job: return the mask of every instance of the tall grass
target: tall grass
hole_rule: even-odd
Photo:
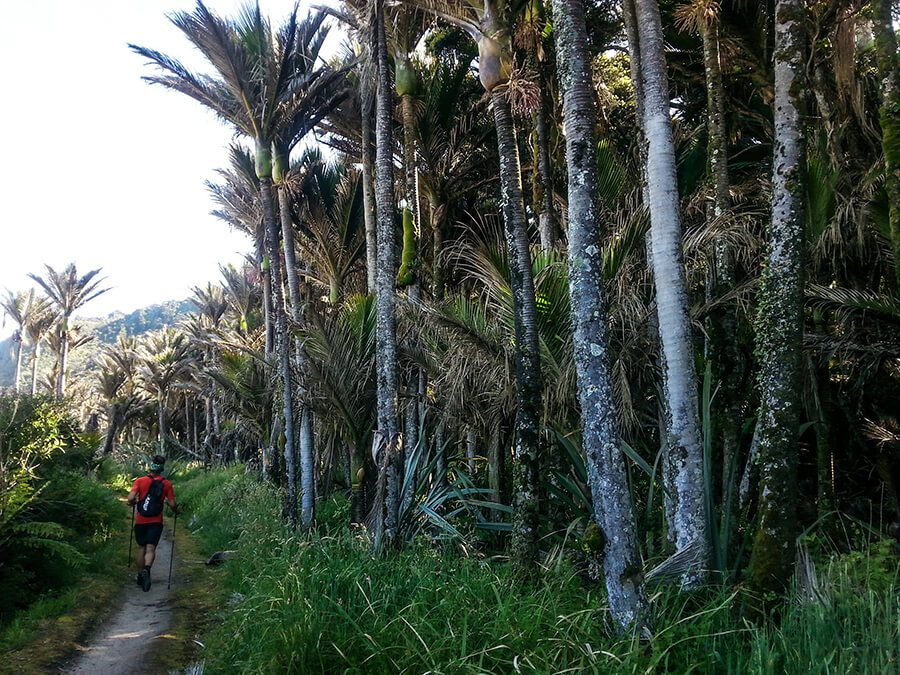
[[[822,574],[823,597],[814,603],[788,605],[777,623],[753,624],[740,617],[741,593],[717,588],[688,596],[667,585],[652,589],[655,636],[648,645],[612,634],[602,587],[586,583],[566,564],[530,586],[515,585],[504,564],[467,555],[447,544],[439,548],[422,541],[406,551],[373,558],[367,537],[346,527],[348,504],[337,498],[318,511],[325,519],[316,532],[293,535],[281,525],[279,495],[253,477],[230,471],[194,475],[183,483],[182,493],[191,513],[191,526],[209,550],[228,548],[237,551],[222,574],[222,624],[206,639],[208,672],[273,673],[283,672],[370,673],[633,673],[666,672],[729,673],[893,673],[897,667],[897,612],[899,600],[897,573],[884,565],[870,568],[848,558],[836,558]]]

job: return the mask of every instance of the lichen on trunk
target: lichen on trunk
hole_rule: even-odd
[[[761,400],[758,429],[758,460],[760,476],[758,521],[749,568],[750,584],[760,593],[785,591],[792,572],[795,554],[793,542],[796,528],[796,475],[798,431],[800,408],[800,361],[803,320],[803,276],[802,272],[804,187],[803,180],[805,154],[801,110],[805,70],[804,6],[800,0],[779,0],[776,6],[775,37],[775,69],[773,195],[767,259],[761,281],[756,329],[757,352],[760,365],[759,386]]]

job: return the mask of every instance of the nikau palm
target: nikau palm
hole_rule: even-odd
[[[568,175],[568,265],[575,362],[578,374],[578,395],[583,425],[582,435],[593,502],[593,518],[605,534],[604,567],[608,594],[613,616],[622,629],[641,629],[647,603],[643,588],[632,508],[623,455],[620,449],[610,367],[607,313],[603,295],[602,245],[598,229],[599,205],[595,128],[596,113],[592,86],[583,6],[581,0],[554,0],[553,11],[565,123]]]
[[[671,493],[673,535],[677,552],[696,550],[683,578],[683,584],[693,585],[701,581],[707,562],[707,526],[703,493],[702,456],[697,393],[682,246],[679,199],[660,15],[656,0],[635,0],[637,16],[642,80],[643,112],[643,129],[648,145],[647,183],[651,221],[651,248],[658,317],[664,364],[664,388],[666,395],[666,475]]]
[[[760,591],[782,591],[788,583],[795,558],[796,507],[794,486],[797,474],[797,444],[800,419],[800,359],[803,330],[803,274],[802,270],[804,141],[801,123],[801,103],[805,69],[804,50],[804,9],[801,0],[779,0],[776,4],[775,42],[775,89],[774,112],[775,140],[773,173],[772,218],[769,233],[769,252],[760,290],[757,338],[760,357],[759,465],[760,469],[759,524],[754,542],[750,567],[752,584]]]
[[[28,275],[41,286],[57,310],[57,324],[60,338],[59,363],[55,390],[57,397],[62,398],[65,394],[69,349],[70,345],[68,337],[69,323],[73,313],[90,301],[108,290],[99,288],[104,279],[95,279],[101,269],[93,270],[79,277],[74,264],[69,264],[61,273],[46,265],[46,278],[32,274]]]
[[[517,385],[517,402],[514,477],[513,560],[518,568],[526,572],[534,565],[538,508],[537,480],[539,431],[542,402],[537,314],[522,186],[522,179],[515,128],[509,97],[509,80],[512,73],[512,49],[507,15],[508,5],[504,0],[487,0],[472,3],[420,1],[413,2],[467,31],[477,43],[479,52],[479,79],[491,98],[497,135],[501,189],[501,207],[509,252],[514,305]]]
[[[283,28],[275,34],[257,7],[246,10],[237,22],[220,18],[211,12],[199,0],[193,13],[175,12],[170,19],[200,51],[217,72],[219,79],[192,73],[177,61],[153,50],[132,45],[133,49],[169,74],[144,78],[185,94],[211,109],[254,142],[268,261],[271,271],[276,354],[282,381],[283,419],[285,439],[284,455],[287,472],[286,511],[294,524],[297,518],[294,401],[287,319],[282,288],[281,246],[282,242],[273,183],[273,146],[279,180],[290,147],[316,124],[333,100],[326,92],[334,77],[328,68],[312,68],[325,34],[319,31],[324,15],[320,13],[298,24],[295,10]],[[314,517],[311,475],[303,478],[303,523],[310,524]],[[300,463],[311,469],[312,461],[304,455]],[[296,272],[291,268],[288,278]],[[306,447],[305,455],[313,451]]]
[[[27,332],[27,327],[31,319],[35,302],[34,291],[14,293],[7,291],[7,297],[0,302],[0,307],[2,307],[6,315],[14,321],[18,327],[13,336],[13,340],[16,344],[16,350],[14,380],[14,390],[17,395],[20,390],[20,379],[23,345]]]

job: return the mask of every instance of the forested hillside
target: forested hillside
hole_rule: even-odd
[[[93,340],[84,344],[72,353],[71,371],[75,375],[96,367],[96,356],[104,347],[115,343],[120,335],[134,337],[175,324],[186,317],[187,313],[195,309],[190,300],[164,302],[137,310],[128,314],[117,312],[104,317],[86,317],[77,319],[74,324],[81,328],[82,335],[93,336]],[[16,344],[14,336],[0,342],[0,388],[12,388],[15,369]],[[39,370],[44,371],[52,367],[54,356],[47,351],[41,358]],[[33,354],[33,347],[26,342],[23,351],[23,361],[28,364]],[[30,370],[25,369],[23,377],[23,386],[30,387]]]

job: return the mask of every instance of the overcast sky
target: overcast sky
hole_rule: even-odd
[[[128,42],[154,48],[197,69],[203,62],[181,32],[165,17],[169,11],[194,9],[192,0],[25,0],[5,3],[0,28],[0,56],[4,77],[0,122],[5,138],[0,174],[0,293],[34,287],[27,273],[44,274],[44,263],[60,270],[73,261],[81,273],[100,268],[111,290],[85,306],[82,315],[101,316],[114,311],[128,312],[150,304],[188,297],[191,287],[219,279],[218,263],[238,263],[250,248],[249,240],[208,214],[214,206],[203,183],[216,178],[213,170],[226,166],[231,131],[198,103],[181,94],[142,81],[141,76],[153,72],[144,59],[127,49]],[[277,24],[292,11],[294,0],[260,0],[261,10]],[[241,0],[208,0],[205,5],[220,15],[235,15]],[[13,330],[8,319],[0,338]]]

